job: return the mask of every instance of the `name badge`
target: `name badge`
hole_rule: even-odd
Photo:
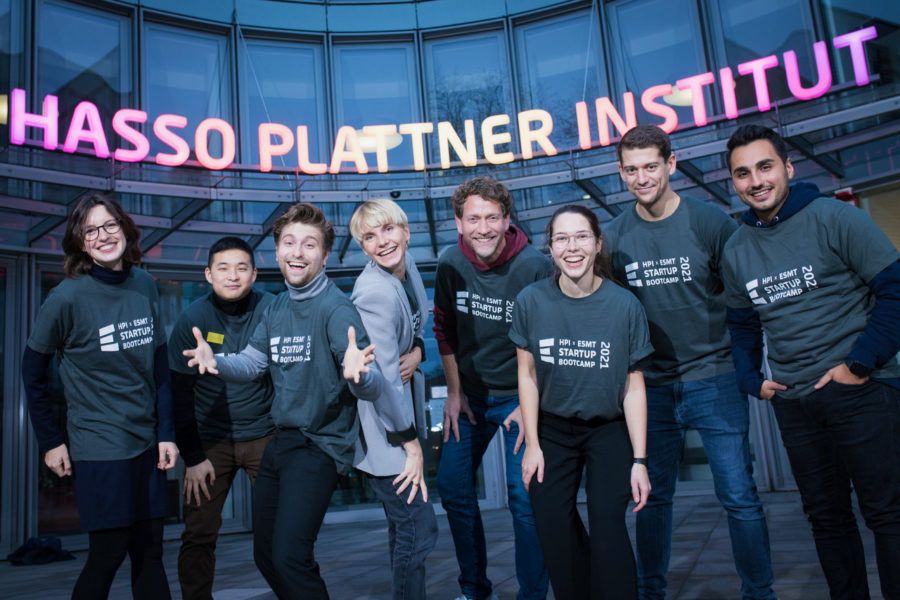
[[[224,334],[211,331],[207,333],[206,340],[207,342],[215,344],[223,344],[224,340]]]

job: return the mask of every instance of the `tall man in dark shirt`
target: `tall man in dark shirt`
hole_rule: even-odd
[[[633,209],[625,211],[606,227],[607,247],[611,249],[614,267],[645,308],[655,351],[645,369],[648,411],[648,467],[652,488],[646,507],[637,516],[636,531],[640,598],[647,600],[664,598],[671,550],[673,500],[687,427],[699,431],[708,458],[717,496],[727,513],[734,561],[742,582],[743,599],[775,599],[766,520],[752,474],[749,441],[749,413],[746,395],[739,393],[731,356],[720,267],[723,248],[737,226],[724,212],[692,198],[680,197],[668,184],[677,164],[668,136],[656,126],[638,126],[625,134],[617,148],[621,178],[637,199]]]
[[[550,261],[530,245],[523,231],[510,224],[511,196],[503,184],[488,177],[478,177],[463,183],[455,190],[452,199],[460,240],[441,255],[437,268],[434,301],[434,328],[447,382],[448,395],[444,408],[444,441],[438,474],[438,490],[450,524],[460,570],[461,599],[483,600],[493,598],[492,585],[486,574],[486,543],[478,504],[476,475],[485,451],[498,428],[503,425],[508,498],[514,524],[516,571],[520,588],[519,600],[544,599],[549,586],[529,498],[522,481],[520,448],[524,436],[518,399],[516,349],[508,337],[515,297],[525,286],[550,274]]]
[[[900,599],[900,302],[900,264],[896,248],[862,210],[823,195],[810,183],[789,184],[794,172],[783,138],[768,128],[750,125],[739,128],[728,142],[726,159],[737,195],[751,209],[742,215],[742,224],[726,245],[723,266],[735,362],[742,391],[772,402],[832,598],[869,598],[864,552],[851,505],[851,484],[867,526],[873,531],[883,597]],[[765,330],[769,372],[763,376],[763,334]]]
[[[169,340],[169,363],[172,372],[176,434],[186,466],[184,485],[184,528],[178,564],[179,579],[185,600],[212,598],[215,563],[215,551],[222,510],[233,481],[239,470],[244,469],[253,483],[264,451],[274,429],[270,413],[274,390],[268,373],[249,383],[227,383],[219,378],[199,377],[196,368],[187,367],[181,352],[196,346],[191,327],[198,327],[205,340],[218,352],[231,353],[243,350],[274,295],[252,289],[257,275],[252,249],[243,239],[225,236],[211,245],[205,276],[212,289],[210,293],[191,304],[177,320]]]

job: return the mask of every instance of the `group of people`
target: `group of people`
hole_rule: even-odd
[[[883,596],[900,599],[900,265],[896,248],[860,209],[821,195],[810,183],[789,184],[794,172],[784,139],[771,129],[740,126],[728,142],[726,160],[737,194],[749,208],[737,223],[722,211],[678,193],[669,184],[677,163],[668,136],[654,125],[627,131],[617,146],[620,175],[637,202],[602,229],[595,212],[577,203],[559,207],[546,226],[547,259],[514,223],[510,192],[495,179],[479,176],[458,186],[451,199],[460,239],[439,257],[434,290],[434,332],[448,385],[437,486],[457,554],[461,600],[496,599],[487,571],[487,551],[477,494],[477,471],[496,430],[501,429],[520,599],[573,599],[664,598],[671,551],[673,500],[686,429],[700,432],[718,497],[727,514],[734,560],[744,599],[776,598],[765,513],[754,483],[750,450],[748,395],[772,402],[832,598],[868,599],[866,563],[850,497],[855,489],[866,525],[873,531]],[[162,520],[168,513],[165,471],[184,459],[184,523],[177,571],[184,598],[211,598],[220,514],[235,474],[243,467],[253,483],[254,560],[278,598],[328,598],[313,549],[332,494],[341,477],[355,468],[364,474],[387,515],[393,598],[425,598],[427,557],[437,542],[437,524],[425,481],[423,339],[429,301],[408,245],[411,231],[403,210],[391,200],[367,200],[352,214],[350,233],[370,259],[348,299],[324,274],[336,233],[321,211],[311,204],[293,204],[273,225],[277,261],[287,289],[276,297],[252,288],[257,274],[252,250],[241,238],[223,237],[211,247],[205,275],[212,291],[182,312],[167,342],[161,328],[155,283],[139,265],[138,228],[114,200],[95,192],[84,196],[70,215],[64,240],[66,278],[45,300],[28,342],[22,367],[30,414],[45,464],[59,476],[74,475],[82,528],[89,533],[88,557],[72,598],[104,598],[126,553],[130,558],[134,598],[170,598],[162,559]],[[68,409],[66,437],[54,420],[47,370],[58,354]],[[636,553],[624,522],[631,502],[636,515]],[[588,528],[576,504],[584,475]]]

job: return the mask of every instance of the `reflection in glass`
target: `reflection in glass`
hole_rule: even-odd
[[[45,94],[58,95],[60,116],[60,143],[64,139],[75,105],[87,99],[98,107],[111,152],[117,144],[112,128],[112,118],[115,110],[132,105],[131,48],[131,24],[128,18],[103,11],[46,0],[39,5],[37,32],[36,68],[38,80],[37,97],[31,101],[38,105]],[[92,149],[91,145],[81,144],[85,148]],[[42,135],[36,129],[32,135]]]
[[[553,116],[554,127],[551,139],[559,151],[577,147],[578,139],[574,105],[579,101],[592,102],[595,98],[608,95],[605,67],[603,63],[597,16],[593,11],[583,11],[575,14],[524,25],[516,29],[516,47],[518,59],[520,98],[522,109],[538,108],[548,111]]]
[[[174,28],[149,22],[144,28],[145,40],[143,56],[146,81],[144,88],[144,102],[150,123],[160,114],[175,114],[187,117],[188,123],[184,129],[176,130],[179,136],[188,141],[189,146],[194,147],[194,132],[201,121],[210,117],[222,118],[232,124],[231,77],[228,38],[223,35],[191,31],[182,27]],[[214,133],[209,136],[209,153],[215,157],[221,156],[221,137]],[[172,149],[151,135],[151,155],[161,151],[171,153]]]
[[[412,45],[404,43],[370,45],[338,45],[334,47],[334,63],[333,67],[336,127],[347,125],[359,129],[367,125],[398,125],[419,121],[418,98],[418,86]],[[389,169],[411,168],[413,163],[412,144],[408,135],[403,135],[401,144],[388,151]],[[376,171],[376,156],[374,151],[365,154],[370,173]],[[352,166],[345,162],[344,167]]]
[[[640,105],[640,94],[649,87],[666,83],[674,85],[677,80],[707,71],[696,4],[695,0],[627,0],[606,5],[612,36],[611,44],[616,72],[621,93],[627,91],[634,92],[638,123],[654,124],[662,122],[660,118],[646,113]],[[674,106],[680,123],[694,123],[690,106]],[[621,96],[613,100],[624,119],[625,114]]]
[[[296,127],[303,124],[308,128],[309,158],[315,162],[327,162],[329,154],[327,146],[323,52],[320,45],[257,40],[250,39],[240,43],[240,84],[243,163],[258,164],[258,128],[260,123],[272,122],[286,125],[296,136]],[[296,167],[298,163],[296,149],[284,156],[273,158],[273,166]]]
[[[487,32],[470,35],[428,40],[425,45],[425,61],[427,106],[430,121],[449,121],[464,142],[464,120],[473,119],[477,137],[480,141],[479,127],[482,120],[490,115],[508,114],[513,121],[509,127],[515,141],[514,115],[510,84],[511,78],[506,58],[506,47],[501,32]],[[431,138],[431,162],[439,161],[437,136]],[[510,151],[510,144],[497,144],[496,152]],[[478,157],[483,158],[482,148],[478,143]],[[451,151],[451,160],[456,160],[455,154]]]
[[[818,81],[812,50],[814,40],[814,28],[807,0],[783,0],[776,3],[757,0],[722,0],[715,4],[722,32],[721,39],[724,45],[725,63],[733,68],[736,81],[736,92],[739,109],[756,106],[756,96],[752,75],[740,75],[737,71],[737,64],[774,54],[779,58],[779,66],[767,71],[770,98],[774,100],[792,97],[787,85],[784,67],[783,52],[790,50],[796,51],[799,70],[804,87],[810,87]]]

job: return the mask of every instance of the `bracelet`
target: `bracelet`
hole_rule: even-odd
[[[649,460],[645,457],[634,457],[633,460],[633,464],[637,464],[647,466],[647,460]]]

